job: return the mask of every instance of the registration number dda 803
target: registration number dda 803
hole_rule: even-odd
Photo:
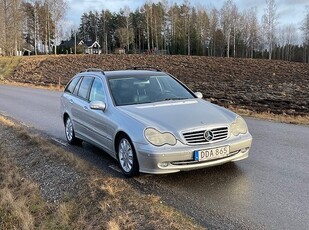
[[[213,148],[209,149],[199,150],[194,151],[194,155],[195,161],[204,161],[217,159],[222,158],[229,156],[229,146],[225,146],[221,147]]]

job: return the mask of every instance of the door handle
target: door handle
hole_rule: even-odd
[[[70,99],[69,101],[72,105],[74,103],[73,99]]]
[[[85,106],[82,108],[86,111],[88,111],[89,110],[87,106]]]

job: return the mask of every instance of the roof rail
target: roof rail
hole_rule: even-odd
[[[144,66],[146,67],[140,66],[142,67],[136,66],[132,67],[130,67],[125,70],[154,70],[158,72],[162,72],[163,71],[158,68],[154,67],[150,67]]]
[[[104,74],[105,74],[103,69],[95,68],[89,68],[87,69],[82,71],[79,73],[86,72],[100,72]]]

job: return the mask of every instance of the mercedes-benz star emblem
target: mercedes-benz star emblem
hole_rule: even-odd
[[[212,131],[205,131],[204,136],[207,142],[208,141],[212,141],[214,137],[214,135]]]

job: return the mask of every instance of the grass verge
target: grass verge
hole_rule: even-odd
[[[11,76],[13,73],[18,64],[20,63],[21,57],[0,57],[0,81],[2,81],[6,79],[4,78]]]
[[[266,112],[258,113],[250,110],[233,107],[229,107],[231,110],[240,115],[245,116],[256,118],[266,120],[278,122],[292,124],[305,125],[309,125],[309,115],[300,116],[296,116],[284,114],[276,114],[268,112]]]
[[[31,133],[25,128],[5,118],[0,116],[0,229],[109,229],[113,230],[122,229],[203,229],[187,216],[161,202],[160,197],[150,194],[143,194],[131,185],[129,180],[120,178],[93,168],[90,164],[57,146],[40,136]],[[60,164],[64,162],[74,170],[80,172],[84,175],[80,180],[79,189],[73,194],[69,194],[56,203],[49,203],[41,195],[42,185],[47,189],[54,189],[45,185],[40,184],[27,175],[24,165],[18,159],[32,152],[37,155],[36,163],[31,166],[31,170],[35,170],[36,165],[40,161],[49,162],[54,161]]]

